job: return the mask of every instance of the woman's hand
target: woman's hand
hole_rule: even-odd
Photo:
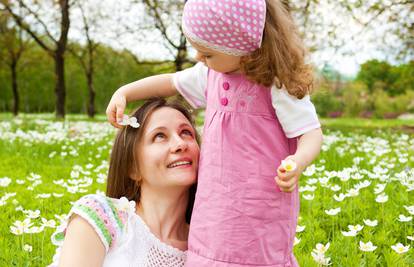
[[[120,90],[117,90],[113,95],[110,101],[106,110],[107,119],[114,127],[118,128],[122,128],[122,126],[117,122],[122,120],[123,116],[126,106],[127,103],[125,95],[124,95],[118,91]]]
[[[286,165],[282,164],[278,167],[277,171],[277,175],[275,178],[276,183],[283,192],[293,192],[296,187],[298,183],[300,175],[301,175],[303,168],[301,165],[300,167],[297,160],[296,160],[294,155],[289,155],[284,161],[289,163]]]

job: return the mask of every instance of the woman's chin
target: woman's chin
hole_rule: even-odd
[[[196,182],[196,173],[193,171],[189,171],[186,173],[179,173],[172,175],[169,178],[168,176],[169,183],[178,186],[190,186]]]

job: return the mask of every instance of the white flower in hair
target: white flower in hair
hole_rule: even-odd
[[[118,124],[125,126],[129,125],[130,126],[134,128],[137,128],[141,125],[137,122],[137,118],[135,117],[129,117],[129,116],[124,114],[122,120],[119,121]]]

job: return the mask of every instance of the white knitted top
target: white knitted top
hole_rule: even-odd
[[[156,237],[142,219],[135,211],[135,203],[124,198],[116,199],[98,195],[87,195],[76,202],[72,208],[67,218],[73,214],[77,214],[89,222],[95,230],[105,246],[106,254],[103,265],[105,267],[133,266],[136,267],[179,267],[183,266],[186,258],[186,251],[182,251],[163,242]],[[61,248],[63,243],[65,230],[67,225],[67,221],[60,226],[52,237],[52,242],[58,246],[51,266],[58,266]]]

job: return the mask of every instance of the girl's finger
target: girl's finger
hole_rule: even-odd
[[[124,113],[124,107],[122,105],[118,104],[116,106],[116,121],[122,121]]]
[[[108,106],[106,110],[106,112],[107,120],[112,123],[114,120],[115,122],[115,113],[113,109],[109,106]]]
[[[284,188],[288,188],[290,185],[286,182],[282,180],[278,177],[276,177],[276,183],[279,187]]]
[[[110,122],[112,126],[114,126],[116,128],[121,129],[123,126],[120,125],[115,122]]]
[[[289,188],[288,191],[289,192],[293,192],[295,190],[296,186],[296,184],[295,184]]]
[[[298,180],[294,177],[287,180],[283,180],[278,177],[277,176],[276,182],[280,187],[287,188],[291,188],[292,186],[296,186],[297,181],[295,180]]]
[[[277,175],[281,180],[286,181],[292,178],[293,176],[294,178],[294,173],[280,172],[278,170]]]

